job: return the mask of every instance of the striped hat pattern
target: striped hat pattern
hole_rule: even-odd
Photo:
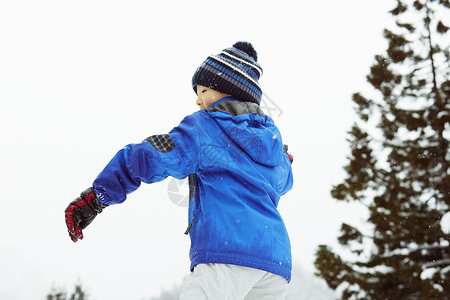
[[[258,82],[262,74],[262,69],[257,62],[257,53],[252,45],[247,42],[237,42],[231,48],[227,48],[217,55],[210,55],[200,66],[196,71],[192,79],[192,87],[196,93],[196,85],[201,85],[223,93],[229,94],[238,100],[252,102],[259,105],[261,101],[262,91]]]

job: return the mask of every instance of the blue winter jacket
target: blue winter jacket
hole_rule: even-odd
[[[191,262],[191,271],[199,263],[220,263],[240,265],[264,270],[281,276],[290,282],[291,272],[291,254],[289,237],[283,221],[277,209],[280,196],[292,188],[293,180],[290,160],[284,151],[280,133],[271,118],[263,113],[257,104],[238,101],[231,98],[224,98],[214,103],[206,110],[196,112],[188,116],[167,134],[151,136],[139,144],[131,144],[118,152],[93,183],[94,188],[99,197],[101,203],[109,205],[123,202],[128,194],[137,189],[141,182],[150,183],[161,181],[169,176],[181,179],[189,176],[190,192],[188,230],[191,240],[190,258]]]

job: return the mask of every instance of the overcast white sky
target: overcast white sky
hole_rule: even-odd
[[[209,54],[214,54],[240,40],[252,41],[259,55],[259,61],[264,70],[260,83],[265,91],[282,111],[281,116],[273,116],[294,156],[294,189],[281,199],[279,208],[290,232],[294,263],[312,272],[314,253],[318,244],[336,244],[337,231],[343,221],[353,223],[362,220],[361,210],[350,205],[337,202],[330,197],[331,186],[340,182],[344,176],[343,167],[348,150],[346,134],[355,118],[350,97],[353,92],[371,91],[365,79],[375,54],[386,49],[381,32],[391,19],[386,12],[395,5],[393,0],[252,1],[99,1],[0,1],[0,127],[1,137],[0,160],[0,298],[12,300],[43,299],[54,283],[71,289],[79,278],[95,299],[137,299],[158,295],[161,289],[180,282],[189,270],[189,238],[183,234],[187,225],[187,210],[173,204],[168,197],[168,181],[152,185],[143,185],[121,205],[107,208],[85,231],[85,240],[75,244],[69,239],[64,222],[64,209],[81,191],[90,186],[97,175],[116,152],[128,143],[138,142],[153,134],[166,133],[186,116],[196,110],[195,95],[190,85],[193,72]]]

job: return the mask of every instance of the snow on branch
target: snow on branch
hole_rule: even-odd
[[[422,268],[425,269],[426,269],[438,266],[446,265],[450,266],[450,258],[448,258],[444,259],[438,260],[423,264]]]
[[[446,234],[450,234],[450,212],[448,212],[442,216],[440,224],[441,226],[441,230]]]

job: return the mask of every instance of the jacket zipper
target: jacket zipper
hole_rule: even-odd
[[[189,204],[195,196],[196,190],[196,174],[194,173],[192,174],[190,174],[188,180],[189,178],[189,193],[190,191],[189,200]],[[193,225],[195,218],[195,216],[194,215],[186,230],[184,234],[187,235],[188,235]]]
[[[187,235],[188,235],[193,225],[194,219],[195,221],[195,216],[194,216],[191,221],[184,234]]]

